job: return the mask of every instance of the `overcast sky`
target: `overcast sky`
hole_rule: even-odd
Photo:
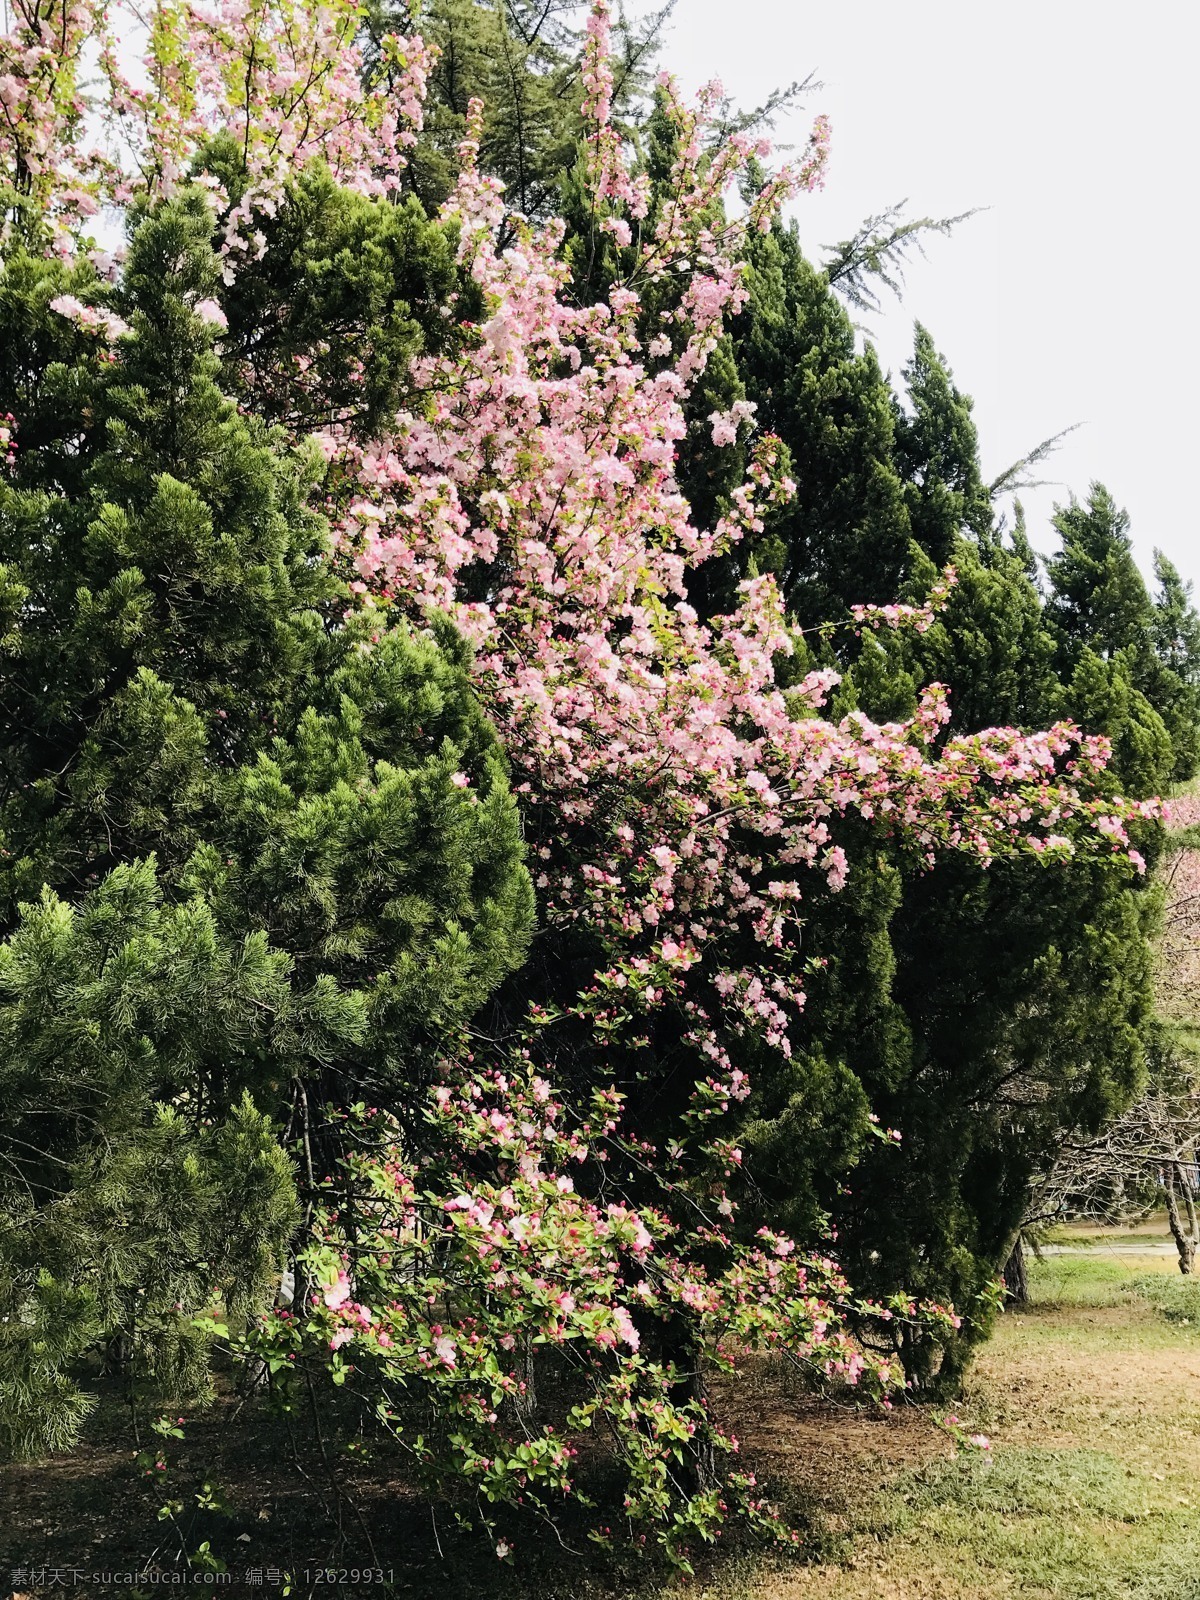
[[[814,73],[824,85],[775,137],[802,143],[813,114],[824,110],[833,123],[832,157],[825,192],[798,200],[793,209],[809,252],[847,236],[861,219],[907,197],[912,215],[944,215],[987,206],[949,239],[934,238],[908,271],[904,301],[867,320],[885,366],[897,375],[910,347],[913,319],[928,325],[959,386],[974,398],[985,473],[991,478],[1047,435],[1081,422],[1041,473],[1059,484],[1023,494],[1034,548],[1052,549],[1051,505],[1099,478],[1130,513],[1137,554],[1148,571],[1154,546],[1162,548],[1190,578],[1200,579],[1200,497],[1192,478],[1200,462],[1200,299],[1192,282],[1200,228],[1194,199],[1200,155],[1195,78],[1200,12],[1191,0],[1144,0],[1137,8],[1087,0],[1023,0],[985,6],[957,0],[824,0],[679,0],[663,58],[689,88],[717,75],[739,104],[756,104],[776,85]]]

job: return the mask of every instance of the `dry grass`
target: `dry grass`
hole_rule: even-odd
[[[1200,1600],[1200,1483],[1200,1330],[1186,1313],[1200,1294],[1177,1276],[1169,1257],[1105,1251],[1102,1243],[1083,1257],[1052,1257],[1034,1270],[1035,1305],[1025,1314],[1007,1316],[976,1365],[960,1415],[993,1437],[992,1453],[958,1456],[935,1435],[932,1447],[920,1439],[921,1418],[910,1415],[876,1424],[870,1458],[862,1455],[863,1427],[826,1419],[820,1456],[850,1463],[846,1472],[816,1474],[798,1460],[793,1482],[807,1481],[836,1544],[827,1558],[799,1568],[745,1568],[715,1577],[700,1592],[710,1600],[1052,1600]]]
[[[1035,1303],[1026,1314],[1006,1316],[973,1371],[960,1416],[994,1438],[992,1454],[959,1455],[926,1413],[912,1407],[885,1416],[835,1408],[758,1373],[720,1395],[750,1461],[808,1534],[802,1562],[728,1553],[693,1582],[653,1580],[643,1567],[589,1555],[576,1559],[522,1537],[523,1568],[509,1573],[443,1523],[439,1555],[427,1512],[383,1461],[351,1468],[357,1502],[373,1540],[397,1571],[393,1592],[423,1600],[592,1600],[620,1596],[665,1600],[1146,1600],[1200,1600],[1200,1283],[1180,1279],[1169,1256],[1093,1240],[1080,1254],[1049,1257],[1033,1270]],[[125,1419],[111,1405],[92,1428],[85,1448],[70,1460],[0,1470],[0,1579],[19,1559],[60,1563],[143,1558],[164,1533],[155,1516],[166,1491],[137,1477]],[[191,1538],[212,1538],[237,1567],[322,1559],[335,1533],[330,1515],[288,1462],[285,1435],[264,1426],[228,1430],[220,1407],[193,1426],[172,1477],[182,1486],[209,1473],[226,1486],[232,1510],[196,1521]],[[301,1462],[319,1488],[321,1467],[310,1455]]]

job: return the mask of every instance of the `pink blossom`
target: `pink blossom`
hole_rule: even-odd
[[[640,1345],[640,1336],[627,1309],[620,1305],[616,1305],[613,1310],[613,1319],[616,1327],[618,1339],[636,1351]]]
[[[351,1288],[348,1276],[345,1271],[340,1271],[334,1284],[323,1291],[323,1298],[327,1307],[332,1310],[336,1310],[344,1306],[351,1296]]]
[[[194,313],[202,322],[225,330],[228,326],[227,317],[217,301],[210,298],[204,298],[194,306]]]

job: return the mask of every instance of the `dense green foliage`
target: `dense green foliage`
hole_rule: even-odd
[[[919,686],[937,680],[949,686],[953,728],[970,731],[1005,722],[1032,728],[1066,715],[1114,740],[1114,791],[1149,796],[1196,770],[1195,613],[1175,573],[1162,568],[1163,597],[1154,608],[1130,554],[1125,522],[1103,490],[1058,515],[1064,554],[1049,565],[1050,600],[1042,601],[1024,538],[1005,538],[982,477],[971,407],[920,326],[902,398],[893,395],[822,274],[805,260],[794,231],[778,229],[754,248],[751,298],[736,334],[738,379],[790,448],[799,494],[735,562],[777,571],[802,625],[897,591],[920,600],[945,562],[954,562],[960,581],[928,633],[828,635],[816,652],[843,670],[842,701],[884,718],[909,712]],[[1030,1176],[1068,1128],[1094,1128],[1127,1103],[1142,1081],[1151,1016],[1150,947],[1159,898],[1153,886],[1126,887],[1085,862],[1063,873],[1051,898],[1030,864],[944,862],[932,872],[897,856],[860,871],[840,911],[858,960],[830,962],[829,999],[814,996],[811,1051],[823,1064],[840,1057],[848,1105],[867,1105],[904,1135],[898,1152],[868,1142],[844,1192],[834,1165],[796,1185],[798,1141],[787,1135],[798,1105],[767,1088],[753,1138],[778,1205],[815,1189],[832,1209],[851,1271],[881,1290],[905,1283],[955,1302],[967,1317],[960,1341],[937,1357],[929,1348],[903,1352],[914,1375],[954,1380],[969,1346],[988,1328],[989,1287],[1008,1252]]]
[[[9,1444],[62,1443],[85,1403],[67,1378],[68,1362],[100,1337],[122,1336],[126,1367],[188,1389],[204,1386],[204,1365],[189,1319],[215,1289],[242,1310],[273,1294],[313,1167],[297,1181],[290,1152],[299,1135],[309,1163],[328,1171],[336,1132],[308,1111],[387,1093],[402,1109],[431,1067],[438,1041],[470,1015],[523,953],[533,904],[502,756],[469,688],[465,648],[449,628],[419,633],[348,612],[349,594],[333,574],[323,522],[306,507],[323,463],[236,409],[222,391],[212,329],[192,309],[216,282],[209,213],[198,197],[168,204],[137,226],[118,304],[134,333],[113,365],[94,338],[49,308],[63,291],[97,292],[89,274],[12,248],[0,284],[0,408],[21,416],[19,451],[0,489],[4,669],[0,873],[0,1094],[0,1286],[18,1313],[0,1331],[0,1408]],[[383,324],[380,387],[394,383],[393,349],[421,336],[397,311],[408,263],[398,242],[417,220],[394,212],[306,191],[277,226],[294,230],[293,272],[313,287],[314,310],[296,293],[293,316],[326,317],[331,302],[348,295],[363,343]],[[263,291],[247,274],[244,305]]]
[[[513,210],[568,217],[568,261],[582,293],[617,273],[617,245],[593,249],[579,178],[575,8],[437,0],[429,27],[443,49],[405,203],[368,202],[310,168],[264,225],[264,250],[225,293],[222,347],[195,307],[218,286],[208,209],[187,195],[137,219],[119,291],[10,239],[0,280],[0,412],[20,417],[18,450],[0,485],[0,1096],[0,1299],[18,1312],[0,1325],[0,1445],[24,1452],[67,1442],[85,1410],[80,1361],[106,1345],[128,1379],[175,1393],[204,1391],[208,1363],[192,1316],[216,1291],[236,1318],[269,1301],[319,1175],[336,1168],[341,1133],[319,1108],[383,1102],[405,1130],[445,1040],[491,1005],[497,1030],[536,1001],[554,1007],[596,966],[597,933],[581,923],[527,955],[534,903],[502,752],[470,689],[465,645],[436,618],[420,631],[353,604],[315,503],[325,460],[284,440],[338,420],[363,439],[402,402],[413,356],[446,348],[476,307],[445,230],[428,219],[447,186],[470,95],[490,102],[481,162],[506,181]],[[887,838],[840,824],[855,865],[842,895],[813,902],[811,939],[827,960],[812,982],[800,1047],[785,1067],[749,1042],[743,1065],[755,1086],[741,1130],[746,1214],[815,1241],[831,1217],[855,1283],[956,1302],[966,1319],[958,1340],[901,1348],[913,1378],[951,1383],[988,1323],[991,1287],[1021,1217],[1028,1179],[1067,1129],[1094,1129],[1135,1095],[1145,1071],[1156,891],[1081,860],[1047,886],[1036,863],[946,863],[934,870]],[[1193,774],[1200,759],[1200,622],[1178,573],[1160,558],[1153,601],[1132,559],[1127,520],[1101,486],[1059,512],[1045,595],[1023,529],[1005,533],[983,479],[971,407],[922,327],[898,396],[794,230],[778,226],[750,245],[747,304],[709,362],[680,455],[680,479],[702,522],[721,512],[746,463],[740,447],[714,448],[709,415],[745,398],[786,446],[798,492],[758,533],[694,576],[693,597],[711,616],[751,572],[775,572],[798,629],[797,669],[832,664],[843,674],[836,703],[885,719],[909,714],[923,683],[948,684],[955,731],[1072,718],[1113,740],[1112,791],[1145,797]],[[617,1070],[639,1135],[668,1136],[696,1077],[680,1015],[663,1012]],[[846,625],[854,603],[923,597],[951,561],[958,587],[928,633],[858,634]],[[114,364],[91,334],[50,307],[64,293],[109,302],[134,330]],[[663,118],[651,107],[641,134],[655,205],[662,204],[671,156]],[[626,37],[625,106],[632,116],[656,25]],[[217,139],[207,161],[238,199],[237,153]],[[567,1053],[586,1089],[592,1041],[583,1022]],[[903,1135],[899,1148],[872,1138],[873,1115]],[[295,378],[316,357],[320,386]]]
[[[558,213],[561,175],[574,166],[582,133],[580,61],[584,34],[581,0],[438,0],[376,0],[371,25],[377,38],[386,30],[417,31],[440,51],[427,85],[425,127],[407,178],[414,192],[432,213],[451,189],[457,170],[457,146],[464,136],[469,102],[482,99],[485,116],[480,165],[505,183],[505,206],[522,216],[539,219]],[[618,113],[630,113],[645,89],[647,70],[655,54],[662,26],[671,5],[640,18],[621,18],[614,39],[619,55],[614,98]]]
[[[839,257],[825,270],[806,259],[795,227],[777,226],[749,246],[747,307],[715,351],[689,410],[693,421],[680,455],[680,480],[703,518],[720,514],[745,467],[742,447],[713,448],[707,416],[744,398],[757,405],[756,422],[785,442],[797,491],[757,535],[690,576],[690,596],[711,613],[728,607],[741,577],[773,571],[807,640],[796,666],[834,664],[844,675],[838,702],[884,719],[909,714],[922,684],[947,684],[955,731],[1007,724],[1032,728],[1066,717],[1113,739],[1113,791],[1147,797],[1194,773],[1200,753],[1200,622],[1177,572],[1159,558],[1160,599],[1152,604],[1130,552],[1126,520],[1103,489],[1055,517],[1064,552],[1048,565],[1045,596],[1021,515],[1007,534],[983,477],[970,400],[958,391],[929,331],[920,326],[897,394],[830,283],[845,267]],[[1152,882],[1124,886],[1091,863],[1064,872],[1052,899],[1031,863],[925,865],[886,849],[858,867],[837,903],[813,909],[813,946],[831,954],[807,1008],[808,1046],[786,1069],[748,1061],[756,1089],[745,1134],[748,1182],[782,1224],[809,1235],[831,1214],[855,1280],[883,1292],[904,1286],[957,1303],[966,1319],[951,1347],[902,1351],[913,1377],[953,1385],[970,1348],[990,1327],[993,1283],[1008,1253],[1031,1177],[1069,1129],[1093,1130],[1126,1105],[1142,1085],[1153,1027],[1150,975],[1160,896]],[[833,629],[852,605],[896,597],[920,601],[948,561],[959,573],[948,607],[927,633],[860,637]],[[573,173],[563,170],[563,212],[574,229],[581,294],[620,271],[613,245],[596,246]],[[642,136],[654,215],[667,197],[671,152],[663,119],[651,104]],[[870,1111],[904,1135],[899,1151],[871,1139]],[[885,250],[862,269],[889,284],[893,264]],[[1151,829],[1141,844],[1152,863],[1159,842]]]

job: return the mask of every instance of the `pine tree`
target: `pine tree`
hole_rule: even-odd
[[[260,1305],[277,1281],[301,1202],[336,1159],[340,1125],[321,1111],[368,1098],[412,1120],[417,1087],[433,1072],[437,1049],[522,957],[533,901],[501,753],[470,689],[466,648],[447,626],[414,632],[358,607],[333,570],[323,521],[308,507],[324,464],[315,446],[295,449],[224,395],[212,321],[196,313],[218,285],[207,202],[192,192],[139,219],[115,308],[131,329],[113,354],[70,311],[107,295],[86,264],[69,268],[12,246],[0,282],[0,409],[18,417],[17,453],[0,486],[0,598],[5,687],[0,735],[0,1025],[5,1116],[0,1136],[0,1294],[18,1310],[0,1334],[0,1434],[11,1449],[63,1444],[88,1406],[75,1383],[79,1357],[101,1339],[121,1339],[128,1379],[174,1392],[204,1388],[204,1345],[191,1320],[215,1291],[235,1313]],[[406,225],[403,213],[371,225],[385,240]],[[290,1145],[301,1134],[306,1161],[295,1171]]]
[[[117,1336],[126,1348],[127,1381],[193,1397],[207,1390],[206,1350],[191,1318],[217,1292],[236,1316],[270,1298],[299,1209],[291,1164],[247,1086],[262,1090],[260,1062],[308,1035],[336,1038],[336,1030],[314,1028],[317,1010],[291,994],[290,963],[258,934],[237,942],[222,934],[211,908],[197,898],[167,905],[152,860],[115,868],[73,908],[47,889],[0,947],[0,1008],[3,1182],[0,1186],[0,1300],[14,1311],[0,1322],[0,1452],[64,1448],[93,1402],[73,1381],[80,1359],[101,1341]]]

